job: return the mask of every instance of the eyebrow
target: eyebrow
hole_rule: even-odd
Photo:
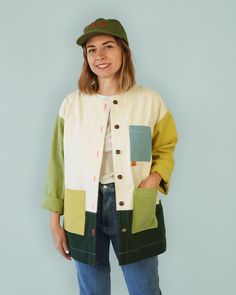
[[[104,45],[108,43],[112,43],[111,42],[115,44],[115,42],[111,40],[107,41],[101,44]],[[95,45],[89,45],[85,48],[88,49],[90,47],[95,47]]]

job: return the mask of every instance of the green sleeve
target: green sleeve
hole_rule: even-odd
[[[176,127],[174,119],[172,115],[168,109],[164,116],[155,124],[153,132],[152,145],[152,161],[151,172],[156,172],[160,174],[162,178],[161,183],[160,181],[159,191],[165,195],[167,195],[169,191],[170,179],[174,166],[174,151],[178,140],[178,136]]]
[[[48,169],[45,188],[44,193],[44,197],[41,206],[46,209],[60,213],[62,216],[64,209],[64,150],[63,146],[64,124],[64,119],[58,115],[55,122],[52,141],[51,146],[50,156],[49,158]]]

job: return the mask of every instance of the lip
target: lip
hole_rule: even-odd
[[[95,66],[99,69],[105,69],[109,67],[110,65],[110,63],[102,63],[104,64],[99,64]],[[105,66],[101,68],[98,67],[101,66]]]

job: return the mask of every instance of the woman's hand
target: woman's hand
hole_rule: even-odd
[[[162,178],[157,172],[154,172],[152,173],[145,179],[140,183],[138,187],[141,188],[151,188],[158,189],[159,186]]]
[[[71,260],[71,256],[69,255],[69,251],[66,238],[65,232],[63,228],[61,226],[59,221],[57,220],[60,220],[60,216],[59,213],[55,212],[52,212],[51,217],[51,230],[55,246],[62,256],[69,260]]]

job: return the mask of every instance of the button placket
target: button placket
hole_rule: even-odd
[[[116,155],[117,154],[119,154],[122,152],[120,151],[122,150],[119,149],[115,150]],[[114,127],[115,129],[119,129],[120,128],[119,124],[115,124]],[[118,104],[118,100],[116,99],[114,99],[113,101],[114,102],[112,103],[117,105]],[[118,180],[119,179],[122,179],[123,178],[121,174],[117,175]],[[124,204],[123,200],[122,202],[121,200],[119,203],[120,206],[123,206]],[[122,228],[121,230],[122,232],[126,232],[127,230],[126,228]]]

